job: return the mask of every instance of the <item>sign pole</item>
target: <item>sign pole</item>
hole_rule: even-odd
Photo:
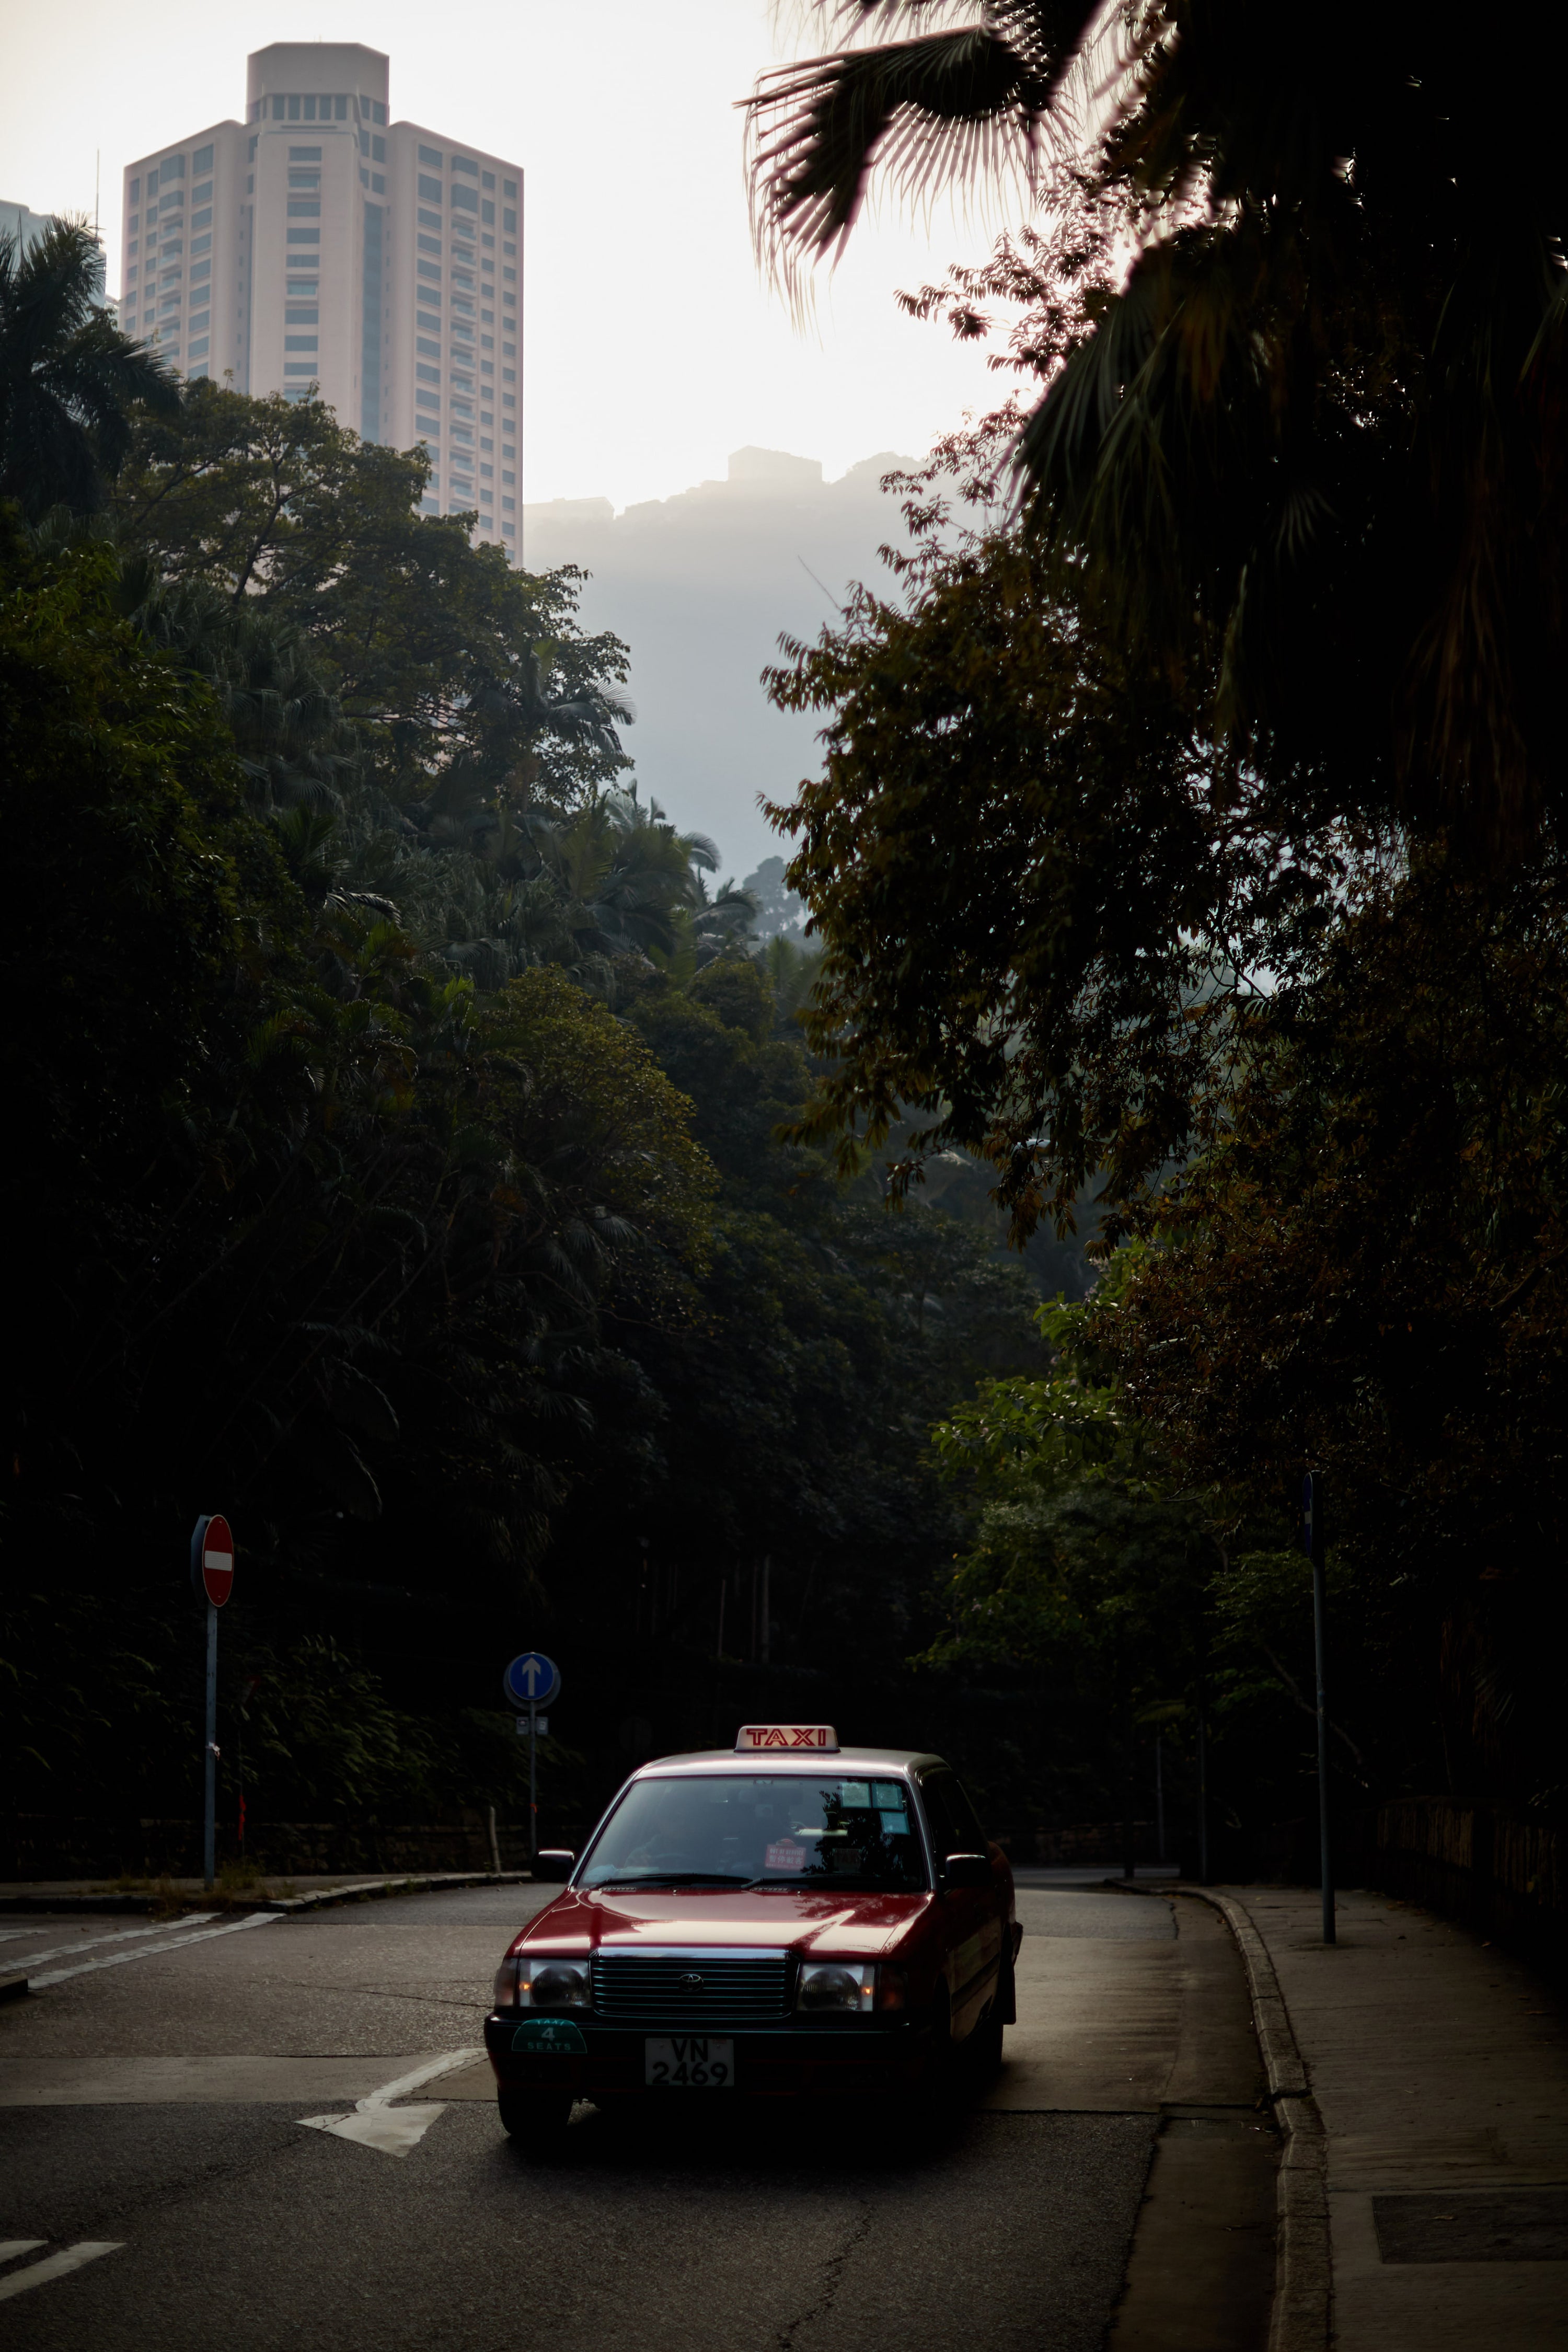
[[[1336,1944],[1334,1887],[1331,1858],[1329,1773],[1329,1726],[1326,1687],[1326,1601],[1322,1481],[1313,1474],[1307,1474],[1302,1485],[1302,1541],[1311,1564],[1313,1605],[1321,1898],[1321,1938],[1325,1945]]]
[[[217,1608],[209,1601],[206,1611],[206,1647],[204,1851],[205,1887],[209,1893],[214,1889],[216,1874],[216,1792],[217,1660]]]
[[[210,1894],[216,1880],[216,1770],[219,1754],[216,1737],[217,1655],[217,1611],[229,1598],[234,1580],[235,1550],[233,1533],[226,1517],[221,1514],[203,1515],[196,1520],[191,1540],[191,1576],[198,1598],[205,1601],[206,1614],[206,1660],[204,1757],[204,1885]]]
[[[530,1726],[530,1844],[531,1861],[536,1860],[538,1853],[536,1781],[537,1730],[537,1705],[531,1699],[529,1715]]]

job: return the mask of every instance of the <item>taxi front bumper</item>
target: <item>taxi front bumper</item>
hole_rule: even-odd
[[[888,2022],[855,2020],[831,2029],[788,2020],[769,2027],[706,2026],[698,2021],[656,2021],[636,2026],[603,2023],[582,2012],[567,2012],[584,2046],[578,2054],[542,2053],[513,2046],[520,2021],[516,2013],[492,2012],[484,2024],[486,2046],[500,2090],[563,2090],[591,2099],[649,2095],[644,2071],[647,2039],[679,2035],[727,2040],[733,2044],[734,2092],[742,2095],[781,2097],[893,2095],[918,2084],[927,2066],[931,2042],[930,2024],[905,2018]]]

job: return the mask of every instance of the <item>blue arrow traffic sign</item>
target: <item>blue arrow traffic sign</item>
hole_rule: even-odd
[[[539,1652],[526,1652],[514,1658],[507,1667],[503,1679],[506,1696],[514,1706],[543,1706],[556,1696],[560,1686],[559,1670],[552,1660]]]

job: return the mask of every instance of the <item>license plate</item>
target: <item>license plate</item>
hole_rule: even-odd
[[[645,2085],[650,2087],[719,2089],[734,2087],[733,2039],[709,2037],[649,2038],[645,2041]]]

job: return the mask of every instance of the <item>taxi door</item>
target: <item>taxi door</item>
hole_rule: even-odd
[[[942,1940],[954,2041],[965,2038],[998,1989],[1005,1926],[999,1891],[994,1878],[977,1888],[942,1886]],[[989,1854],[989,1846],[968,1799],[950,1769],[942,1768],[920,1776],[920,1787],[939,1874],[946,1855],[956,1853]]]

